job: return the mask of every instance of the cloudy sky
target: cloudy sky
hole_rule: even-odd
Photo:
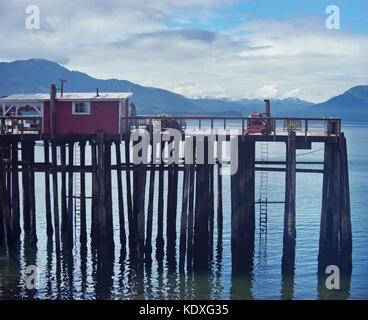
[[[306,1],[286,0],[76,0],[69,1],[51,0],[0,0],[0,61],[34,58],[44,58],[58,62],[68,68],[88,73],[93,77],[125,79],[142,85],[163,88],[191,97],[264,98],[277,98],[296,97],[315,102],[323,101],[358,84],[368,84],[368,0],[310,0]],[[28,30],[25,21],[32,15],[25,10],[30,5],[36,5],[40,11],[40,28]],[[338,22],[328,17],[336,12],[326,13],[326,9],[330,4],[339,7],[339,29],[327,29],[326,19],[336,27]]]

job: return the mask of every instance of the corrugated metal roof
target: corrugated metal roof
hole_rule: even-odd
[[[59,92],[57,95],[57,99],[60,101],[66,101],[87,100],[121,100],[129,97],[134,94],[131,92],[99,92],[99,96],[96,96],[96,92],[84,92],[80,93],[64,93],[62,98]],[[49,94],[37,93],[39,94],[16,94],[0,99],[1,102],[20,102],[25,101],[29,102],[34,101],[34,102],[39,101],[43,101],[51,99]]]

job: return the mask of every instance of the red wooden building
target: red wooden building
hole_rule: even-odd
[[[128,119],[121,118],[129,115],[129,99],[133,93],[129,92],[87,93],[64,93],[63,96],[57,94],[56,107],[56,134],[61,135],[84,134],[94,134],[98,129],[102,129],[107,134],[121,134],[128,130]],[[5,117],[17,116],[38,117],[42,117],[42,133],[47,135],[51,133],[50,94],[16,94],[0,99],[0,116]]]

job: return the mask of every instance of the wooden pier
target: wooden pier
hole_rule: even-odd
[[[191,136],[191,143],[183,148],[191,148],[196,160],[200,139],[204,141],[204,162],[186,162],[183,158],[177,163],[154,163],[152,157],[147,163],[135,164],[131,161],[132,146],[137,143],[130,140],[130,131],[117,135],[109,135],[100,130],[92,135],[44,135],[39,118],[15,117],[2,116],[0,120],[1,125],[0,140],[0,244],[6,247],[10,256],[14,250],[22,232],[30,245],[35,246],[39,235],[36,229],[36,197],[35,172],[44,172],[45,192],[46,236],[54,241],[57,255],[63,249],[71,251],[76,240],[85,245],[89,235],[103,265],[113,253],[114,243],[114,225],[119,224],[120,242],[123,247],[127,246],[138,270],[151,263],[154,247],[157,259],[162,262],[166,253],[169,270],[175,270],[178,262],[180,272],[208,270],[212,256],[215,232],[218,247],[222,247],[223,218],[222,191],[223,179],[231,179],[231,247],[233,272],[250,272],[254,249],[256,220],[255,215],[255,172],[263,170],[285,172],[285,199],[282,274],[293,274],[297,236],[296,223],[296,183],[297,173],[322,173],[323,177],[318,271],[323,274],[327,265],[334,264],[339,266],[342,272],[351,272],[352,241],[350,211],[348,161],[345,136],[341,131],[341,120],[333,118],[267,118],[273,122],[271,134],[243,134],[249,117],[176,116],[168,119],[186,121],[187,128],[182,132],[182,137]],[[237,167],[234,174],[229,177],[221,175],[224,165],[219,161],[212,162],[207,151],[222,139],[231,143],[231,137],[236,137],[233,147],[237,149]],[[255,161],[256,142],[286,143],[286,161]],[[309,149],[314,142],[324,143],[325,153],[323,161],[297,163],[296,149]],[[80,175],[80,233],[74,238],[74,223],[75,213],[73,207],[74,175]],[[163,118],[152,116],[137,117],[127,119],[137,127]],[[112,171],[116,171],[118,196],[118,207],[112,207]],[[43,141],[44,161],[35,161],[35,142]],[[92,185],[92,211],[87,213],[86,201],[90,198],[86,193],[86,184]],[[298,168],[298,164],[317,164],[324,166],[320,169]],[[86,164],[86,147],[89,143],[91,164]],[[159,149],[164,150],[173,140],[160,142]],[[112,143],[116,151],[116,163],[112,163],[111,152]],[[80,163],[73,163],[75,151],[80,155]],[[113,210],[118,210],[119,221],[113,221]],[[87,234],[87,220],[91,223],[91,235]],[[153,224],[157,225],[156,238],[153,233]],[[210,136],[217,129],[226,131]],[[178,205],[178,191],[183,192]],[[91,173],[91,180],[87,181],[86,173]],[[20,222],[21,216],[23,220],[23,231]],[[175,144],[173,149],[182,147]],[[32,120],[32,125],[24,125]]]

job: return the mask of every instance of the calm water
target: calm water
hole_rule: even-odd
[[[353,237],[353,269],[351,278],[342,280],[342,290],[335,292],[319,291],[317,272],[317,263],[322,184],[322,174],[297,173],[297,231],[295,273],[294,279],[282,280],[281,268],[283,222],[283,204],[269,205],[267,236],[259,237],[258,222],[258,207],[256,207],[257,230],[252,275],[232,277],[231,272],[230,227],[230,177],[223,178],[223,195],[224,227],[222,256],[218,256],[215,247],[213,263],[209,274],[195,275],[181,275],[177,272],[169,272],[165,262],[161,265],[156,262],[154,251],[151,270],[146,269],[143,275],[137,275],[130,267],[129,254],[125,255],[119,243],[116,177],[113,173],[113,189],[115,249],[114,260],[107,272],[101,274],[97,272],[95,255],[88,241],[86,252],[76,243],[72,256],[62,254],[60,270],[56,268],[53,244],[47,241],[44,206],[44,174],[36,173],[36,192],[38,244],[36,250],[29,248],[22,241],[17,257],[12,259],[6,257],[4,250],[0,249],[0,298],[83,299],[181,299],[278,299],[283,298],[306,299],[329,298],[368,299],[368,221],[367,217],[368,201],[367,193],[368,170],[367,165],[368,149],[366,143],[368,136],[368,123],[344,123],[343,130],[347,138],[348,147]],[[284,173],[269,173],[268,201],[284,201]],[[39,290],[29,290],[25,288],[25,269],[27,265],[37,265],[39,269]],[[305,161],[312,160],[319,161],[323,160],[323,145],[315,143],[312,150],[297,150],[297,161]],[[269,157],[275,160],[284,160],[285,148],[284,143],[269,143]],[[36,147],[36,160],[43,161],[43,147]],[[258,199],[259,174],[256,172],[256,199]],[[181,190],[179,186],[178,204],[181,203]],[[178,205],[178,228],[179,224],[181,206]],[[91,187],[87,185],[87,195],[91,195]],[[90,213],[90,201],[87,201],[87,213]],[[156,236],[156,225],[153,229],[153,240]],[[183,178],[179,172],[179,182]],[[157,197],[154,208],[157,210]]]

